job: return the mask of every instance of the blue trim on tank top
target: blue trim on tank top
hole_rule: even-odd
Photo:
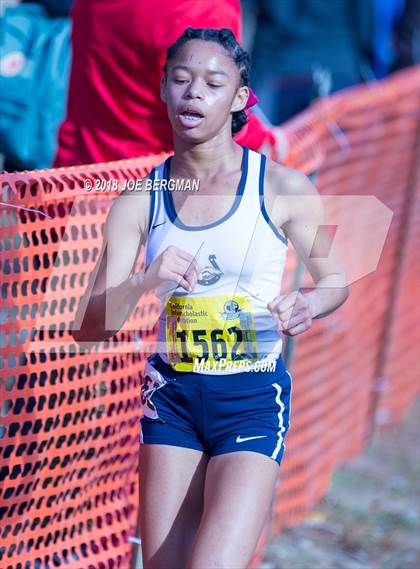
[[[153,188],[153,182],[152,185],[152,189],[150,193],[150,203],[148,227],[148,231],[146,239],[145,247],[144,262],[145,269],[149,268],[147,264],[148,248],[148,242],[155,210],[156,198],[156,194]],[[152,168],[154,169],[150,172],[150,181],[154,182],[156,175],[156,168]]]
[[[281,235],[277,228],[273,223],[270,218],[266,210],[264,202],[264,176],[265,172],[266,156],[262,154],[261,157],[260,167],[259,182],[259,188],[260,206],[262,214],[264,218],[273,231],[277,238],[279,238],[286,245],[288,245],[288,239]]]
[[[156,198],[155,190],[153,189],[154,185],[153,183],[155,179],[156,175],[156,168],[153,168],[151,172],[150,173],[150,179],[152,183],[151,187],[152,187],[150,194],[151,199],[150,200],[149,220],[148,227],[148,235],[150,232],[154,213]]]
[[[171,191],[167,190],[163,191],[164,203],[167,214],[172,223],[181,229],[189,231],[198,231],[212,228],[218,226],[232,216],[238,208],[245,188],[248,175],[248,160],[249,148],[244,146],[243,148],[242,171],[241,177],[232,207],[230,209],[220,220],[206,225],[198,226],[193,226],[185,225],[178,217],[174,205]],[[170,165],[173,156],[169,156],[164,163],[163,177],[166,181],[169,179],[170,171]]]

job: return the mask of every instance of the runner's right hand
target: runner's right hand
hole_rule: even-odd
[[[152,289],[156,288],[162,283],[170,281],[184,288],[187,292],[191,292],[195,287],[200,274],[203,268],[197,262],[193,255],[172,245],[166,248],[152,263],[144,274],[144,280],[143,282],[147,289]]]

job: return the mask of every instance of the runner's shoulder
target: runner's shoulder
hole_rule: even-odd
[[[272,160],[267,157],[265,178],[268,189],[271,194],[277,196],[304,195],[312,195],[318,192],[306,174],[296,169],[285,166]]]
[[[147,235],[150,211],[151,197],[151,192],[144,189],[146,181],[150,179],[150,174],[133,181],[136,183],[127,184],[126,186],[114,200],[108,215],[106,223],[119,225],[123,223],[134,230],[139,232],[144,239]]]

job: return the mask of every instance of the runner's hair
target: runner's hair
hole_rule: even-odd
[[[240,73],[240,86],[249,86],[250,66],[251,66],[250,57],[247,51],[243,49],[237,41],[232,31],[228,28],[219,29],[205,28],[197,28],[187,27],[182,34],[167,50],[166,61],[163,68],[166,77],[167,69],[167,64],[170,59],[175,56],[181,46],[190,40],[194,39],[198,39],[206,41],[212,41],[223,46],[235,63]],[[247,122],[247,116],[245,111],[232,112],[232,136],[239,132]]]

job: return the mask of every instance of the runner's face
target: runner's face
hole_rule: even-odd
[[[238,68],[223,46],[211,41],[195,40],[190,40],[180,48],[176,55],[168,63],[167,77],[162,79],[161,86],[161,98],[167,104],[168,116],[175,134],[183,140],[196,143],[203,142],[212,138],[225,128],[231,134],[231,113],[244,109],[249,93],[247,87],[239,87],[240,75]]]

